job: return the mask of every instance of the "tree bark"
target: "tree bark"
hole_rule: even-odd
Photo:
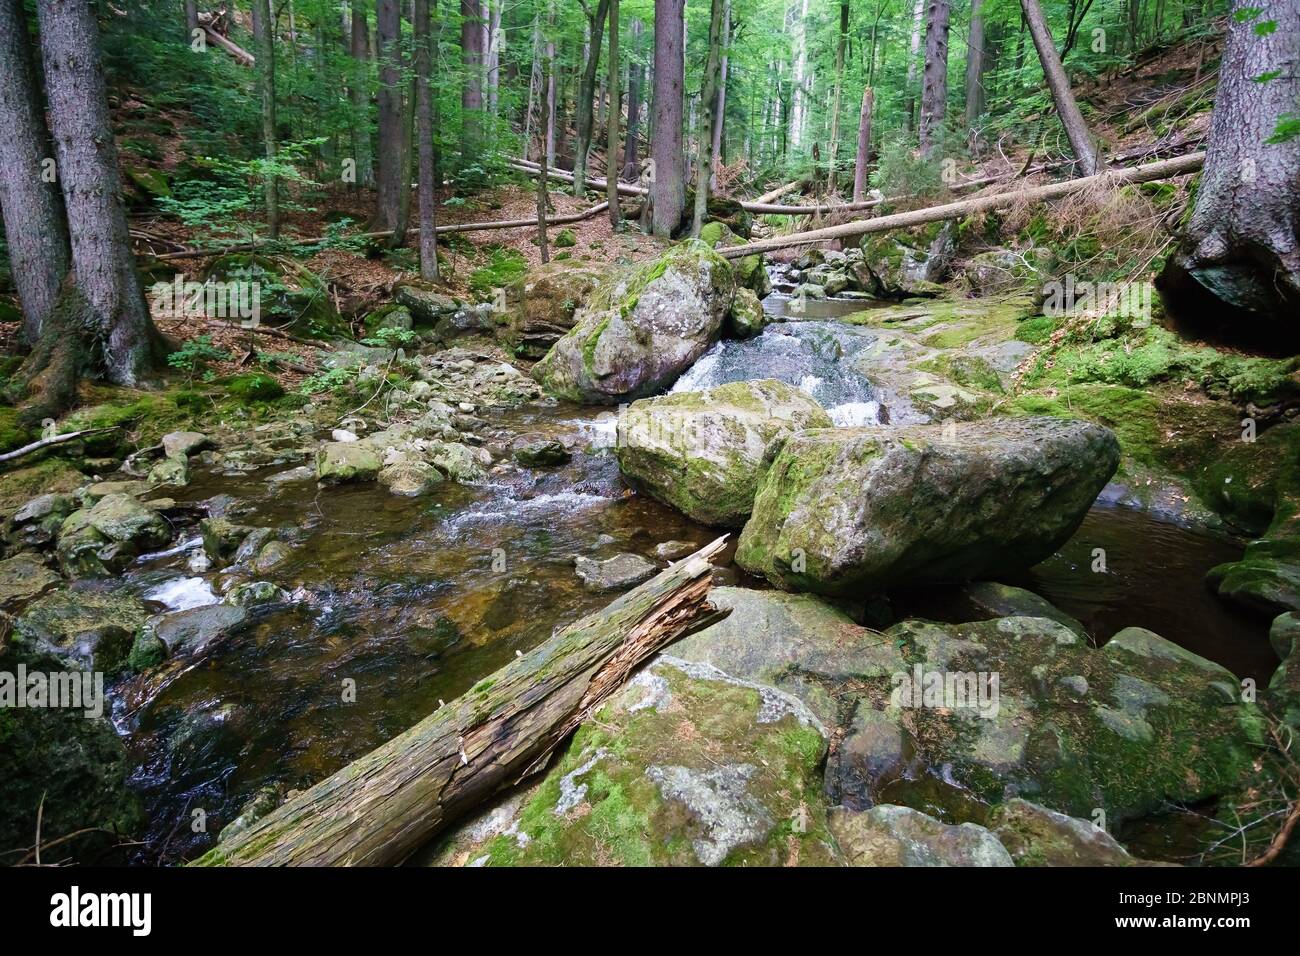
[[[574,175],[574,195],[580,198],[585,194],[588,156],[592,143],[593,127],[593,100],[605,20],[608,13],[610,0],[598,0],[595,13],[588,12],[588,53],[579,83],[576,107],[576,137],[573,167]]]
[[[905,127],[909,132],[915,128],[916,118],[916,101],[917,61],[921,46],[924,24],[925,0],[916,0],[909,44],[909,56],[905,87],[904,112]]]
[[[1021,0],[1022,9],[1057,109],[1082,175],[1091,176],[1105,167],[1072,92],[1044,14],[1037,0]]]
[[[608,77],[607,83],[609,100],[606,154],[606,189],[611,227],[617,229],[620,223],[619,193],[618,189],[619,159],[618,155],[620,106],[619,77],[619,0],[610,0],[609,22]]]
[[[484,65],[483,30],[484,19],[481,0],[461,0],[462,27],[461,32],[462,62],[465,73],[462,89],[462,162],[467,165],[477,159],[482,146],[483,132],[483,69]]]
[[[723,7],[726,0],[712,0],[708,41],[708,49],[701,100],[702,106],[698,131],[699,149],[700,153],[696,175],[694,205],[691,232],[692,237],[698,238],[706,215],[709,196],[709,185],[712,174],[712,135],[714,115],[717,105],[717,91],[720,56]]]
[[[22,342],[29,347],[36,343],[57,300],[62,283],[69,270],[69,238],[56,176],[46,174],[54,155],[44,120],[44,111],[30,56],[31,39],[22,0],[0,0],[0,130],[0,214],[3,218],[11,268],[23,313]]]
[[[384,745],[284,804],[257,824],[207,853],[195,865],[383,865],[399,863],[476,805],[543,768],[551,753],[648,658],[681,636],[710,611],[711,558],[721,550],[721,538],[614,601],[610,606],[576,622]]]
[[[716,106],[712,122],[712,159],[710,177],[710,189],[717,189],[717,175],[722,163],[723,141],[723,131],[725,120],[729,58],[728,49],[730,45],[731,23],[731,0],[725,0],[724,5],[719,77],[716,98]]]
[[[399,191],[404,188],[409,190],[409,183],[402,184],[403,99],[402,94],[400,39],[401,31],[400,0],[377,0],[376,40],[379,59],[378,116],[378,164],[376,212],[370,227],[376,230],[391,230],[395,228],[399,215]]]
[[[254,0],[258,82],[261,100],[261,122],[264,156],[267,163],[273,166],[276,162],[277,143],[274,50],[274,22],[272,18],[270,0]],[[279,207],[277,178],[272,171],[268,171],[264,184],[265,205],[268,235],[273,240],[279,237]]]
[[[536,196],[539,255],[543,264],[549,262],[546,215],[547,211],[547,174],[549,162],[548,150],[544,150],[540,166]],[[549,52],[551,48],[548,40],[547,53],[543,58],[541,67],[542,73],[540,115],[542,143],[546,144],[551,142],[551,123],[554,115],[553,104],[550,100],[553,64]],[[548,29],[550,25],[548,16]]]
[[[840,7],[839,32],[836,49],[835,78],[832,106],[832,115],[827,184],[828,192],[832,194],[836,193],[836,162],[838,151],[840,107],[844,74],[844,61],[849,25],[849,0],[841,0]]]
[[[967,64],[965,76],[965,121],[972,143],[974,138],[973,131],[977,120],[984,111],[985,105],[984,76],[985,52],[985,36],[983,15],[981,11],[983,0],[971,0],[971,16],[968,43]]]
[[[622,178],[626,180],[636,180],[639,175],[638,142],[640,131],[640,103],[643,68],[638,60],[641,50],[641,40],[642,25],[640,20],[634,18],[631,23],[632,49],[629,59],[629,75],[626,137],[623,153],[623,165]]]
[[[1203,172],[1194,210],[1176,252],[1168,261],[1156,284],[1174,316],[1207,327],[1217,320],[1220,330],[1235,338],[1262,340],[1262,344],[1293,351],[1300,336],[1296,315],[1300,307],[1300,136],[1283,141],[1274,135],[1282,116],[1296,114],[1300,88],[1296,51],[1300,49],[1300,7],[1293,3],[1267,4],[1257,17],[1231,18],[1220,69]],[[1256,23],[1271,20],[1277,24],[1272,33],[1256,34]],[[1251,6],[1244,0],[1236,0],[1235,11]],[[1255,77],[1276,76],[1261,83]]]
[[[504,43],[504,33],[501,26],[502,18],[502,0],[490,0],[490,14],[488,18],[486,79],[488,94],[487,112],[495,117],[498,110],[500,75],[500,64]]]
[[[932,156],[942,146],[947,97],[948,43],[950,12],[950,0],[928,0],[928,12],[925,39],[925,55],[919,131],[919,148],[924,156]]]
[[[187,38],[187,43],[193,39],[193,31],[200,29],[197,0],[184,0],[184,13],[186,22]]]
[[[57,157],[58,176],[68,220],[73,271],[79,296],[83,296],[94,317],[96,343],[105,377],[117,385],[136,386],[156,367],[165,349],[147,308],[131,250],[118,158],[111,127],[106,88],[100,60],[100,39],[94,8],[81,0],[38,0],[41,44],[51,124]]]
[[[419,169],[418,174],[419,209],[419,245],[421,277],[428,281],[437,281],[439,277],[437,257],[436,219],[437,185],[435,173],[433,131],[432,42],[430,0],[414,0],[414,22],[417,91],[416,116],[418,135]]]
[[[650,233],[663,238],[670,238],[681,222],[685,199],[683,171],[682,117],[684,82],[684,0],[655,0],[653,115],[651,151],[654,171],[646,210]]]
[[[870,147],[874,93],[873,88],[867,85],[864,89],[860,113],[854,178],[853,203],[864,202],[868,185],[868,162]]]
[[[352,0],[350,50],[353,60],[353,75],[350,89],[354,118],[354,149],[358,184],[365,188],[374,188],[375,180],[370,121],[370,89],[368,24],[365,0]]]
[[[1057,183],[991,195],[798,233],[717,249],[719,256],[730,259],[824,241],[847,238],[961,218],[1014,204],[1052,201],[1089,188],[1155,181],[1195,172],[1200,169],[1205,157],[1203,152],[1121,170],[1119,169]]]

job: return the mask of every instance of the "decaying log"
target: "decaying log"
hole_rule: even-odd
[[[1203,164],[1204,152],[1125,169],[1115,169],[1107,172],[1037,187],[1021,189],[869,219],[717,249],[719,256],[730,259],[829,240],[841,239],[955,219],[1022,202],[1046,202],[1091,188],[1117,187],[1127,184],[1155,181],[1196,172]]]
[[[74,440],[88,435],[101,433],[113,430],[119,426],[108,426],[108,427],[88,429],[59,434],[41,439],[0,455],[0,463],[11,461],[47,447],[53,446]]]
[[[725,535],[614,601],[611,605],[561,630],[532,651],[510,663],[404,733],[282,805],[263,820],[207,853],[195,865],[385,865],[399,863],[472,807],[543,767],[555,748],[647,659],[679,637],[711,609],[706,600],[711,583],[711,560],[723,547]]]
[[[247,66],[253,66],[255,62],[255,56],[237,45],[210,27],[204,27],[204,32],[208,40],[214,43],[227,52],[240,63]]]

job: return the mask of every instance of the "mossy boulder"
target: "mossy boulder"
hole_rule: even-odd
[[[863,237],[861,246],[865,265],[870,274],[870,288],[865,291],[879,298],[900,299],[916,296],[932,296],[942,293],[941,283],[947,278],[957,249],[957,231],[954,223],[934,223],[901,233],[872,234]]]
[[[397,287],[395,291],[395,302],[408,310],[417,325],[434,326],[442,317],[454,314],[463,304],[453,297],[430,289],[408,284]]]
[[[1115,866],[1122,867],[1142,865],[1146,862],[1133,857],[1105,830],[1090,820],[1069,816],[1020,798],[1015,798],[997,806],[990,812],[988,825],[1019,866]]]
[[[1038,247],[1030,247],[1023,250],[1000,248],[980,252],[965,261],[961,274],[961,280],[971,295],[977,297],[990,297],[1023,290],[1037,293],[1049,275],[1053,257],[1048,250]]]
[[[811,429],[788,438],[761,484],[737,550],[737,563],[783,588],[862,598],[897,585],[984,576],[1029,566],[1051,555],[1073,533],[1119,463],[1119,445],[1113,433],[1100,426],[1045,417],[889,428]]]
[[[621,471],[635,487],[671,505],[700,523],[739,528],[750,514],[760,480],[770,460],[768,449],[799,429],[832,427],[830,417],[810,396],[777,380],[728,383],[702,392],[678,392],[632,403],[620,420],[616,453]]]
[[[575,231],[570,228],[565,228],[556,233],[553,240],[555,247],[560,248],[571,248],[577,244],[577,237]]]
[[[575,318],[575,324],[533,369],[533,377],[549,392],[557,397],[595,404],[616,404],[659,392],[673,383],[720,335],[735,292],[735,280],[729,264],[701,242],[688,242],[673,247],[657,260],[606,279],[593,293]]]
[[[949,825],[927,814],[911,808],[886,804],[862,811],[841,807],[833,808],[829,814],[829,827],[846,862],[853,866],[925,867],[940,866],[985,867],[1010,867],[1014,865],[1012,858],[997,838],[984,827],[971,823]]]
[[[533,359],[542,358],[557,340],[573,327],[575,314],[604,276],[607,268],[588,261],[574,260],[556,261],[533,268],[506,287],[506,313],[497,317],[503,324],[499,336],[504,345],[516,354]]]
[[[0,562],[0,609],[10,611],[33,599],[38,597],[60,584],[62,580],[58,574],[46,566],[38,554],[28,551],[15,555]]]
[[[284,388],[275,377],[266,373],[257,372],[237,375],[225,380],[224,385],[227,392],[238,401],[245,404],[274,401],[285,394]]]
[[[729,260],[735,276],[738,289],[749,289],[760,299],[766,297],[772,290],[772,284],[762,254],[755,254],[737,259]],[[741,244],[745,241],[739,237],[722,221],[711,221],[704,224],[700,233],[700,240],[714,249]]]
[[[728,337],[739,339],[751,338],[761,333],[768,323],[768,318],[757,295],[748,288],[741,287],[737,289],[727,320],[726,333]]]
[[[119,591],[58,589],[30,603],[14,623],[13,643],[26,654],[52,657],[72,665],[112,673],[124,665],[135,631],[147,618],[147,610],[137,598]]]
[[[369,481],[376,478],[382,466],[381,458],[371,446],[361,442],[327,442],[318,450],[316,460],[316,475],[319,482],[325,485]]]
[[[577,732],[535,790],[499,804],[442,840],[430,861],[439,865],[692,865],[725,866],[827,865],[837,861],[826,825],[819,770],[827,748],[822,727],[798,700],[768,687],[737,680],[712,667],[660,657],[608,701]]]

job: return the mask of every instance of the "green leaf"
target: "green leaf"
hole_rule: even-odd
[[[1255,7],[1244,7],[1234,12],[1233,17],[1236,22],[1241,23],[1245,23],[1254,19],[1263,12],[1263,8]]]
[[[1275,32],[1277,27],[1276,21],[1269,20],[1259,23],[1254,26],[1254,31],[1257,36],[1267,36]]]
[[[1270,145],[1277,145],[1287,142],[1300,136],[1300,115],[1290,114],[1279,118],[1273,134],[1265,142]]]
[[[1281,75],[1281,70],[1271,70],[1260,74],[1252,78],[1252,81],[1258,83],[1264,83],[1269,82],[1277,78]]]

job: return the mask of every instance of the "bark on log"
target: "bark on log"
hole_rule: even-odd
[[[647,659],[688,630],[710,608],[706,600],[711,583],[710,559],[722,549],[724,536],[614,601],[610,606],[567,627],[396,738],[284,804],[259,823],[206,854],[194,865],[386,865],[400,863],[468,809],[542,768],[555,748]]]
[[[821,241],[853,237],[959,218],[1020,202],[1044,202],[1060,198],[1082,190],[1153,181],[1194,172],[1201,168],[1206,154],[1197,153],[1123,170],[1117,170],[1032,188],[1011,191],[865,220],[724,248],[716,250],[723,258],[732,259]]]
[[[247,66],[254,66],[256,61],[255,56],[237,45],[209,27],[204,27],[204,32],[208,40],[220,47],[241,63]]]

